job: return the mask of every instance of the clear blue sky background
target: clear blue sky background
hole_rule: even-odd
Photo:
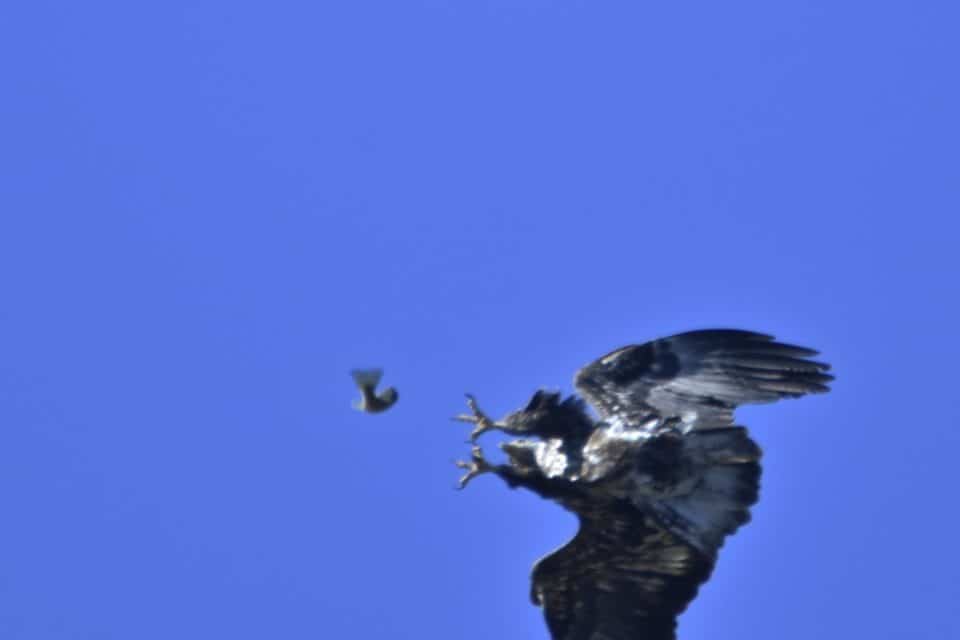
[[[839,375],[833,394],[742,412],[766,453],[762,497],[753,521],[726,545],[716,573],[680,623],[681,639],[960,638],[957,488],[958,432],[958,190],[960,13],[955,2],[612,2],[364,0],[337,2],[48,2],[12,3],[0,11],[0,129],[0,638],[14,640],[547,638],[540,614],[527,600],[529,567],[572,534],[575,520],[555,506],[483,478],[461,494],[452,489],[467,427],[449,422],[469,390],[497,415],[521,405],[539,385],[569,390],[575,369],[614,347],[688,329],[719,326],[755,329],[820,349]],[[380,364],[402,395],[393,411],[376,417],[355,413],[348,369]]]

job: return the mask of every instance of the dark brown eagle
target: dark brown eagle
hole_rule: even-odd
[[[474,445],[471,461],[456,463],[467,470],[460,482],[462,488],[478,474],[490,472],[502,478],[511,488],[522,487],[554,501],[579,516],[579,532],[566,545],[537,562],[532,573],[531,601],[543,609],[552,640],[674,640],[677,618],[711,574],[722,542],[750,519],[750,507],[757,501],[761,451],[742,426],[733,425],[733,410],[741,404],[762,403],[828,391],[829,365],[808,359],[818,352],[773,341],[773,336],[738,330],[707,330],[690,332],[613,351],[580,370],[574,379],[577,390],[598,411],[599,421],[589,416],[580,397],[537,391],[525,408],[495,422],[486,416],[468,394],[471,413],[455,419],[475,424],[471,439],[492,428],[523,437],[500,445],[508,456],[507,464],[491,464]]]

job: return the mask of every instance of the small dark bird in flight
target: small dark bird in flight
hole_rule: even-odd
[[[750,519],[749,509],[758,499],[761,450],[743,427],[733,424],[733,409],[742,404],[766,403],[828,391],[829,365],[809,359],[816,351],[775,342],[772,336],[737,330],[707,330],[690,332],[612,351],[576,373],[575,388],[599,413],[599,421],[588,415],[583,399],[537,390],[525,408],[494,422],[480,410],[474,398],[468,395],[470,413],[454,418],[476,425],[471,439],[494,428],[521,438],[500,445],[507,455],[506,465],[488,462],[478,446],[473,447],[471,461],[456,463],[467,471],[460,481],[461,488],[479,474],[493,473],[513,488],[521,487],[556,502],[579,517],[579,529],[573,540],[534,564],[530,599],[542,608],[552,640],[675,640],[676,617],[687,607],[712,572],[724,540]]]
[[[398,400],[398,391],[393,387],[388,387],[378,394],[375,389],[379,383],[383,373],[382,369],[354,369],[350,373],[361,393],[361,398],[353,401],[352,405],[355,409],[368,413],[380,413],[391,407]]]

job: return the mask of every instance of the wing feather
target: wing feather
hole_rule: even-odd
[[[674,640],[677,615],[684,610],[712,571],[713,562],[693,548],[654,525],[637,512],[622,510],[615,515],[605,514],[597,519],[582,515],[579,532],[568,544],[539,561],[532,572],[532,596],[534,603],[543,607],[545,618],[553,640],[630,640],[641,637],[647,640]]]
[[[772,336],[748,331],[720,329],[689,332],[642,344],[624,347],[602,357],[580,370],[575,377],[575,386],[607,421],[637,427],[654,418],[681,420],[686,430],[731,427],[733,409],[742,404],[773,402],[782,398],[795,398],[806,394],[826,392],[833,377],[828,373],[829,365],[810,359],[818,353],[808,348],[776,342]]]

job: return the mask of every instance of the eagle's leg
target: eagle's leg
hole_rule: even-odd
[[[475,397],[470,394],[466,394],[468,407],[472,413],[470,414],[460,414],[454,417],[453,420],[462,422],[466,422],[477,425],[470,434],[470,442],[475,442],[478,437],[484,432],[495,429],[503,428],[505,425],[497,422],[488,417],[478,406]]]
[[[496,471],[497,466],[492,464],[484,458],[482,450],[479,446],[474,445],[471,450],[471,458],[470,462],[459,460],[454,463],[459,467],[468,471],[459,479],[458,488],[463,489],[471,480],[479,475]]]

